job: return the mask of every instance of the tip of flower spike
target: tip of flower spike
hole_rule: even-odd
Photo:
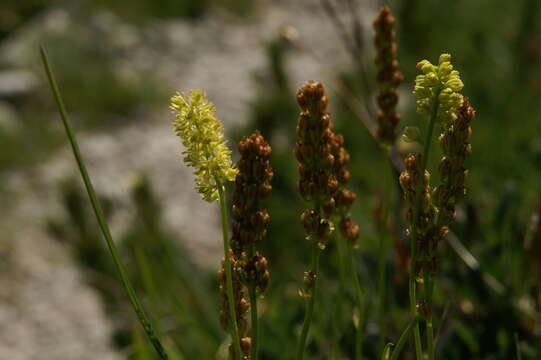
[[[421,61],[417,63],[416,68],[424,73],[424,74],[428,74],[434,71],[436,67],[427,60],[425,59],[426,60],[421,60]]]
[[[297,92],[297,101],[300,107],[305,110],[308,104],[317,102],[324,96],[325,92],[324,86],[321,82],[310,80],[303,85]]]
[[[417,111],[422,114],[430,113],[432,108],[435,103],[435,97],[438,96],[439,103],[438,114],[438,118],[443,121],[450,120],[454,117],[454,112],[462,103],[462,95],[459,93],[462,89],[464,85],[461,80],[458,71],[454,70],[451,61],[451,54],[442,54],[439,58],[438,66],[433,65],[429,61],[425,60],[420,61],[417,65],[417,69],[424,73],[417,76],[413,93],[418,98],[417,103]]]
[[[446,53],[442,54],[441,54],[439,58],[439,63],[440,65],[445,62],[451,62],[451,55]]]

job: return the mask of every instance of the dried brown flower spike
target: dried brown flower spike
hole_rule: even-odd
[[[334,194],[338,186],[338,181],[333,172],[335,158],[332,152],[332,141],[334,137],[330,115],[327,110],[328,101],[322,84],[314,81],[309,81],[297,92],[297,101],[302,110],[297,127],[297,142],[295,146],[295,155],[299,163],[298,167],[300,176],[298,187],[302,197],[307,201],[312,201],[314,209],[304,213],[301,219],[308,236],[317,236],[324,246],[326,234],[330,232],[330,223],[328,219],[334,210],[335,204]]]
[[[235,183],[235,192],[233,198],[233,220],[231,246],[236,257],[239,261],[236,268],[247,287],[256,287],[259,293],[264,292],[268,284],[269,276],[267,260],[255,250],[255,244],[265,237],[270,218],[266,209],[262,207],[260,201],[266,197],[272,188],[270,184],[273,174],[269,159],[272,152],[271,147],[260,133],[257,131],[249,137],[243,139],[239,144],[239,150],[241,158],[237,165],[239,170]]]
[[[245,286],[250,294],[250,301],[252,316],[252,337],[247,337],[246,321],[243,317],[248,309],[238,309],[237,314],[242,314],[239,318],[239,331],[241,338],[241,345],[245,358],[251,353],[251,358],[257,359],[258,338],[257,295],[262,293],[266,290],[269,280],[268,262],[266,258],[256,251],[256,244],[265,237],[270,218],[266,209],[262,207],[261,200],[265,198],[272,189],[270,183],[273,176],[273,171],[270,165],[271,147],[257,130],[254,134],[241,140],[238,147],[241,157],[237,165],[239,171],[235,180],[235,191],[233,197],[232,226],[232,236],[230,241],[235,273],[235,289]],[[234,292],[239,294],[238,301],[242,300],[242,290]]]
[[[310,270],[305,272],[303,288],[299,293],[307,299],[308,303],[298,348],[297,359],[302,360],[306,341],[312,318],[317,288],[320,252],[324,248],[332,229],[330,218],[334,211],[336,204],[334,196],[338,187],[338,180],[334,173],[335,158],[332,145],[334,137],[330,115],[327,110],[328,100],[323,85],[315,81],[309,81],[297,92],[297,101],[301,109],[299,120],[296,131],[297,135],[297,141],[295,147],[295,155],[299,163],[298,167],[300,177],[298,185],[301,196],[307,201],[311,202],[310,208],[304,211],[300,217],[306,234],[312,245],[312,257]]]
[[[379,109],[377,116],[378,127],[377,136],[380,141],[388,145],[392,145],[396,139],[396,128],[400,120],[400,116],[396,111],[396,106],[398,102],[398,96],[397,89],[403,80],[403,75],[399,69],[399,63],[397,59],[397,49],[395,29],[396,18],[391,14],[389,6],[383,6],[375,19],[373,24],[375,32],[374,42],[377,53],[375,60],[377,71],[377,80],[380,90],[377,97],[377,102]]]

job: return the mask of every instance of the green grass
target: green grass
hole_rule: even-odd
[[[145,332],[155,349],[160,358],[165,360],[168,359],[168,355],[157,336],[151,323],[143,308],[127,275],[112,237],[104,215],[89,176],[76,139],[68,118],[62,98],[51,69],[45,49],[41,47],[40,52],[46,74],[57,105],[58,109],[77,164],[89,198],[102,234],[106,242],[117,272],[129,298],[131,304]]]

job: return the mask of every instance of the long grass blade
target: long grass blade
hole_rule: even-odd
[[[70,124],[64,104],[50,66],[46,52],[44,47],[40,47],[41,58],[47,75],[48,81],[52,91],[61,116],[66,133],[68,138],[83,181],[98,222],[100,228],[111,254],[116,269],[129,298],[131,304],[143,328],[157,353],[161,359],[168,359],[168,356],[156,334],[139,300],[122,264],[116,247],[113,240],[87,171],[83,160],[73,131]]]

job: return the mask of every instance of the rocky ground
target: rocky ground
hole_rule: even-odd
[[[253,73],[266,67],[264,45],[286,25],[294,26],[298,45],[288,64],[295,88],[308,79],[329,80],[329,71],[348,60],[334,30],[315,1],[261,1],[254,14],[247,20],[237,18],[220,10],[215,10],[201,20],[190,22],[178,20],[149,24],[141,28],[123,22],[110,13],[88,14],[103,37],[104,46],[110,46],[114,66],[127,78],[137,76],[139,71],[150,71],[166,91],[185,90],[196,87],[205,89],[215,103],[226,127],[245,122],[248,115],[246,109],[256,94]],[[58,194],[58,181],[78,174],[69,148],[64,147],[45,162],[29,169],[10,172],[4,179],[5,206],[0,219],[1,236],[0,241],[0,352],[2,358],[15,360],[38,359],[115,359],[121,357],[110,347],[111,325],[102,308],[98,295],[85,284],[68,251],[48,235],[44,228],[46,217],[63,215]],[[96,188],[118,201],[121,209],[112,221],[113,235],[123,232],[132,209],[128,196],[132,177],[139,172],[147,173],[162,203],[167,226],[186,239],[186,246],[198,263],[214,268],[218,263],[221,246],[216,205],[203,202],[193,190],[191,170],[182,164],[179,154],[182,150],[170,127],[171,116],[167,111],[164,98],[163,107],[128,125],[101,132],[79,135],[80,144]],[[36,65],[37,52],[35,45],[43,31],[71,31],[80,26],[67,8],[59,7],[48,10],[5,41],[0,52],[3,63],[12,65],[12,70],[23,71],[28,87],[45,80]],[[17,126],[16,117],[6,104],[2,110],[12,115],[10,120],[0,122],[0,126]]]

